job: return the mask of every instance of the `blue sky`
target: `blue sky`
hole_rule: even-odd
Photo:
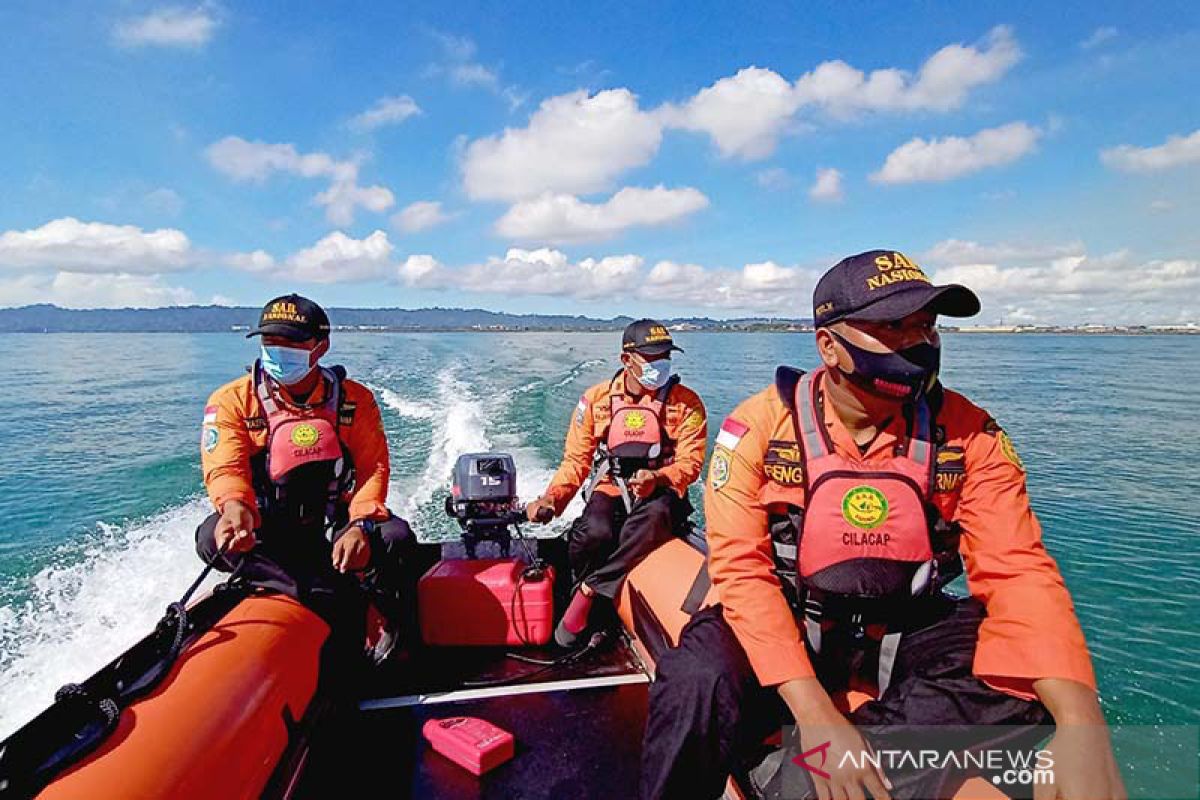
[[[980,322],[1187,322],[1200,315],[1200,8],[1194,2],[1050,4],[831,4],[452,4],[168,4],[127,2],[5,5],[0,11],[5,58],[0,68],[0,307],[47,301],[74,307],[210,303],[254,305],[293,289],[329,305],[418,307],[434,305],[599,315],[808,315],[813,280],[841,256],[877,247],[902,249],[936,278],[971,284],[985,299]]]

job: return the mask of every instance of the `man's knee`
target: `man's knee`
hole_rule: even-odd
[[[206,561],[211,560],[218,550],[215,539],[215,527],[220,518],[220,513],[213,512],[200,523],[195,532],[195,542],[197,554]]]
[[[652,693],[659,697],[688,698],[714,702],[719,706],[736,705],[741,697],[746,678],[752,674],[747,657],[723,618],[720,606],[714,606],[700,612],[682,631],[678,646],[664,653],[656,666],[656,675]]]
[[[376,525],[376,533],[381,543],[387,548],[410,546],[416,544],[416,536],[408,522],[397,516],[392,516],[387,520]]]

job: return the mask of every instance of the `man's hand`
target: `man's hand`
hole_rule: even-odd
[[[214,537],[218,550],[225,549],[227,553],[243,553],[252,549],[258,543],[254,531],[254,514],[247,504],[237,500],[227,500],[221,510],[221,515],[214,529]]]
[[[635,496],[640,499],[644,499],[652,494],[654,490],[658,487],[660,479],[659,473],[646,469],[640,469],[632,477],[628,479],[628,486]]]
[[[370,560],[371,550],[367,535],[360,525],[353,525],[344,532],[333,544],[331,560],[334,568],[339,572],[358,571],[366,568]]]
[[[526,509],[526,515],[530,522],[546,524],[553,520],[555,513],[553,504],[549,499],[542,497],[527,504]]]
[[[827,779],[810,768],[808,771],[820,800],[864,800],[867,792],[875,800],[891,800],[888,791],[890,784],[885,774],[861,755],[870,752],[870,748],[850,722],[836,708],[816,678],[790,680],[779,687],[780,694],[791,711],[799,727],[802,753],[811,753],[803,762],[828,775]],[[843,758],[848,752],[853,754],[853,759]]]
[[[1034,785],[1035,800],[1125,800],[1127,794],[1112,749],[1107,726],[1097,698],[1091,688],[1075,681],[1064,679],[1041,679],[1034,682],[1034,689],[1055,720],[1056,732],[1044,748],[1052,754],[1054,779],[1051,785]]]

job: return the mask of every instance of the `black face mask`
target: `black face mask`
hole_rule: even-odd
[[[854,345],[838,334],[833,334],[851,355],[854,365],[854,372],[841,371],[849,380],[874,395],[893,400],[916,400],[932,387],[936,381],[940,366],[940,347],[924,343],[892,353],[875,353]]]

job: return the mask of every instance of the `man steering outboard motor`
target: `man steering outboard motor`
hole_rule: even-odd
[[[623,368],[611,379],[589,388],[580,399],[568,429],[563,461],[543,496],[527,505],[528,520],[545,523],[562,513],[589,476],[584,493],[587,502],[581,520],[569,530],[568,553],[577,589],[554,635],[558,644],[571,648],[586,631],[595,595],[614,601],[627,574],[651,552],[673,536],[692,510],[687,500],[687,488],[698,478],[705,456],[707,433],[706,410],[699,396],[672,374],[671,353],[679,350],[664,324],[646,319],[633,322],[624,331],[620,359]]]

